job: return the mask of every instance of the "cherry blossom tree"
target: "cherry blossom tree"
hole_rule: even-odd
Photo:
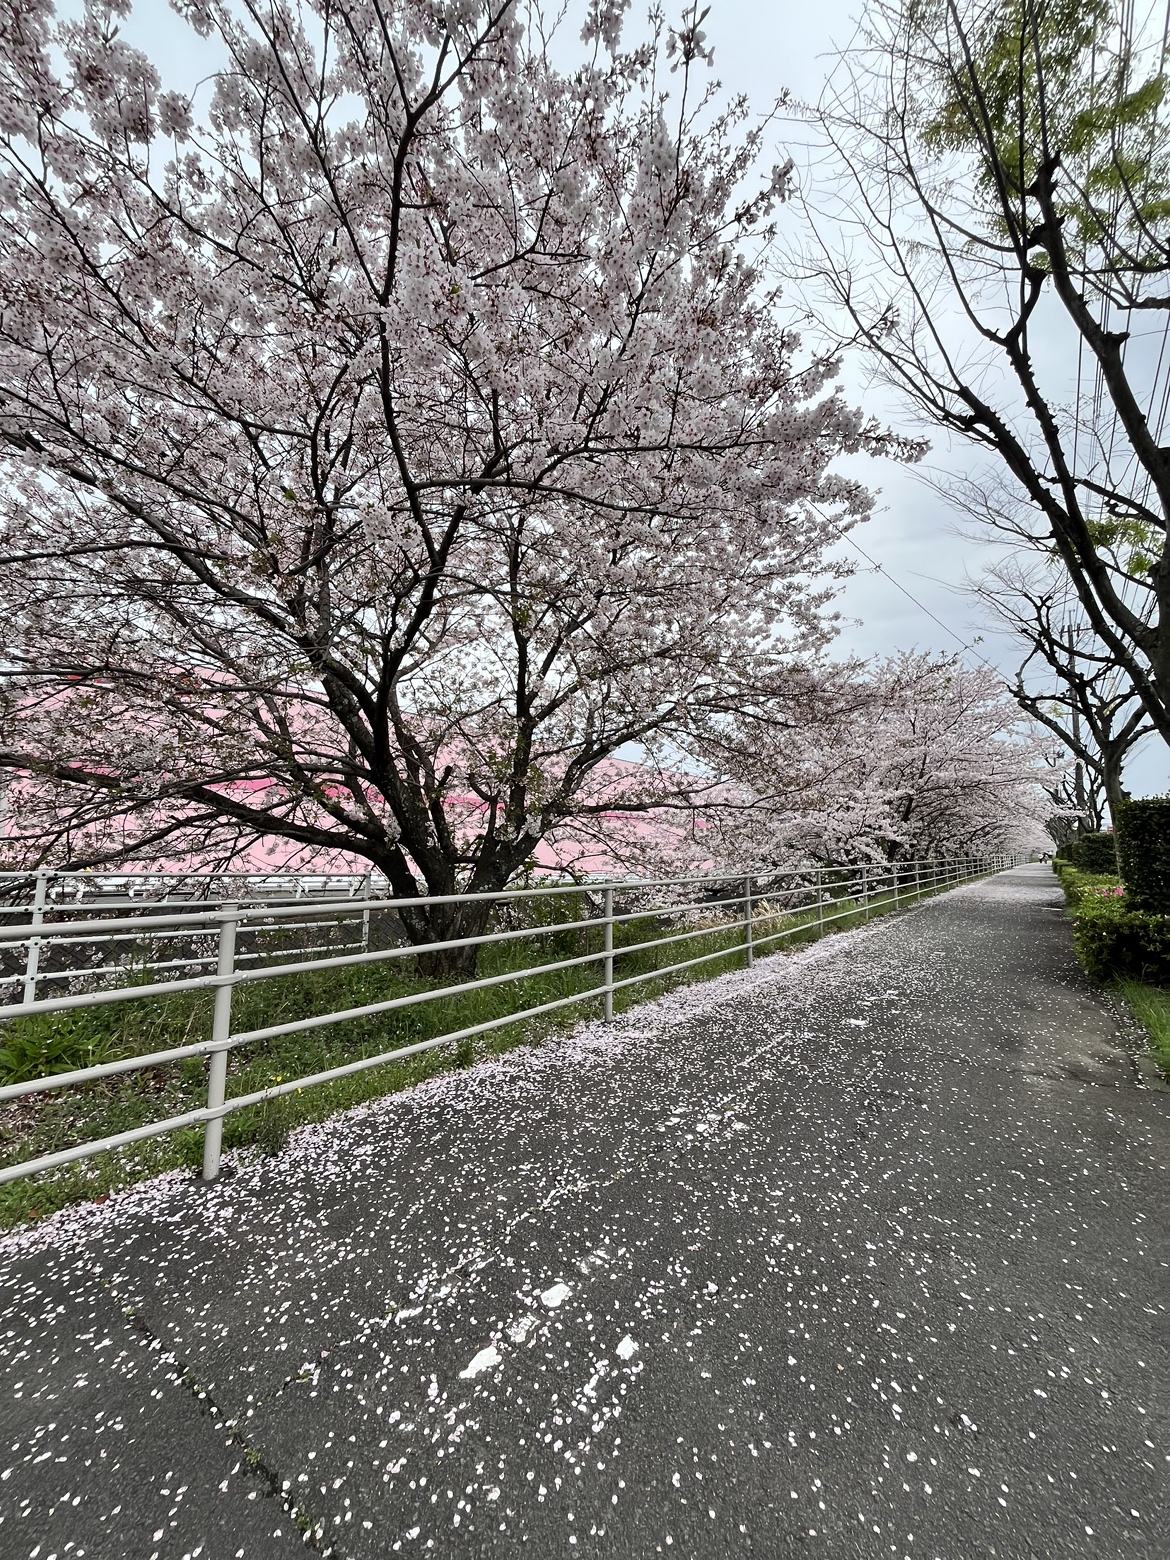
[[[748,708],[763,728],[815,727],[808,668],[831,639],[832,540],[868,510],[867,494],[829,469],[840,451],[901,449],[832,390],[834,359],[804,359],[764,278],[772,209],[789,191],[785,166],[753,184],[762,144],[741,103],[722,110],[698,80],[707,63],[695,16],[623,49],[620,0],[586,6],[577,65],[559,69],[571,46],[537,5],[506,0],[175,0],[179,17],[222,51],[223,68],[190,100],[120,34],[129,0],[87,3],[78,19],[59,19],[45,0],[0,3],[0,446],[3,462],[0,607],[6,636],[0,765],[11,774],[9,835],[25,859],[95,862],[275,836],[369,860],[401,896],[500,889],[551,828],[610,809],[604,764],[627,743],[650,756],[642,795],[623,782],[621,810],[692,806],[717,783],[670,762]],[[414,939],[472,934],[482,916],[433,906],[403,917]]]
[[[834,863],[1022,851],[1044,844],[1043,824],[1054,808],[1047,789],[1068,764],[1056,742],[1039,726],[1023,718],[1003,678],[989,665],[971,667],[960,659],[914,651],[885,658],[839,682],[825,701],[836,713],[799,744],[788,738],[787,748],[743,776],[757,803],[735,822],[729,813],[723,830],[728,857],[786,864],[814,859]]]

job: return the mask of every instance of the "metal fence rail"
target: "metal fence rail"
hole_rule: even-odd
[[[0,921],[26,911],[33,929],[23,943],[23,962],[11,956],[16,950],[0,926],[0,990],[20,986],[25,1004],[35,1000],[41,986],[69,984],[85,977],[117,981],[131,965],[136,971],[192,969],[217,963],[212,946],[202,953],[187,948],[179,957],[174,944],[183,931],[146,929],[131,918],[145,906],[190,911],[195,907],[233,901],[248,907],[291,907],[314,902],[322,911],[306,928],[302,923],[267,919],[256,927],[270,948],[279,934],[298,930],[328,938],[278,948],[284,956],[369,948],[370,930],[369,900],[389,891],[384,877],[371,873],[121,873],[41,870],[34,873],[0,872]],[[47,944],[40,931],[49,921],[86,913],[101,920],[101,929],[85,929],[74,920],[68,934],[57,932]],[[267,956],[265,945],[249,950],[237,949],[237,963],[255,962]],[[56,955],[54,967],[45,967],[44,954]],[[97,963],[76,962],[104,954],[108,957]],[[25,904],[17,897],[31,890],[31,899]]]
[[[50,904],[102,905],[169,900],[187,904],[231,897],[243,899],[323,897],[336,900],[359,896],[372,884],[377,891],[385,890],[386,880],[380,873],[251,871],[171,872],[119,872],[102,869],[84,870],[42,868],[23,871],[0,871],[0,903],[26,891]]]
[[[50,898],[46,874],[40,874],[32,905],[10,906],[6,914],[27,919],[0,929],[0,955],[26,952],[23,1002],[0,1005],[0,1023],[102,1005],[209,990],[215,993],[210,1034],[196,1042],[0,1087],[0,1103],[192,1059],[207,1057],[207,1105],[168,1118],[0,1169],[0,1184],[191,1126],[204,1126],[203,1178],[213,1181],[220,1172],[224,1117],[269,1100],[494,1031],[501,1027],[600,998],[606,1021],[612,1020],[615,993],[740,953],[750,966],[756,953],[796,936],[825,933],[833,924],[879,908],[894,909],[1013,865],[1018,858],[994,856],[787,869],[747,869],[731,874],[548,885],[493,894],[433,896],[425,900],[373,897],[369,878],[362,880],[358,905],[353,891],[332,899],[282,894],[278,904],[227,898],[202,910],[178,910],[169,894],[155,904],[138,904],[132,914],[94,917],[84,896]],[[248,1093],[227,1097],[228,1057],[233,1050],[274,1038],[397,1011],[537,976],[600,965],[599,984],[441,1035]],[[565,933],[602,930],[601,949],[262,1028],[232,1032],[232,1004],[235,988],[263,981]],[[369,950],[369,914],[419,906],[485,903],[506,907],[565,894],[585,895],[597,912],[552,925],[535,923],[452,940]],[[215,971],[127,985],[123,962],[69,973],[70,979],[88,982],[121,975],[124,984],[36,997],[40,951],[55,940],[88,947],[112,938],[132,942],[175,936],[215,940],[215,951],[162,963],[145,959],[135,968],[156,971],[214,963]],[[241,968],[239,932],[296,928],[323,916],[339,924],[356,914],[365,918],[365,944],[318,957]],[[688,941],[734,931],[738,941],[632,975],[617,976],[614,965],[625,956],[671,947],[686,954]],[[615,947],[614,928],[652,918],[663,934]],[[623,899],[638,902],[628,911],[614,906]],[[697,915],[700,924],[672,929]],[[46,920],[48,907],[63,918]]]

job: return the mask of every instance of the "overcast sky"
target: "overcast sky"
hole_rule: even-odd
[[[857,458],[848,468],[879,497],[874,517],[854,533],[857,544],[882,568],[880,574],[847,545],[840,550],[859,565],[859,574],[845,587],[841,608],[852,620],[842,632],[850,647],[870,654],[913,646],[953,652],[968,644],[976,653],[993,657],[995,647],[971,642],[989,629],[961,589],[965,572],[980,572],[992,555],[955,533],[960,520],[914,471],[892,461]],[[729,93],[743,92],[762,113],[783,89],[807,103],[817,101],[838,49],[849,43],[862,10],[856,0],[820,0],[815,4],[766,5],[756,0],[713,0],[705,27],[715,50],[715,72]],[[929,437],[932,446],[923,468],[968,470],[972,460],[965,450],[950,448],[937,430],[923,430],[885,389],[870,382],[862,359],[847,360],[843,377],[850,398],[905,431]],[[777,153],[790,152],[800,169],[804,168],[809,133],[795,115],[778,123],[774,136]],[[913,605],[907,591],[927,610]],[[795,207],[790,220],[800,222]]]
[[[958,535],[959,517],[911,471],[887,460],[857,459],[848,468],[879,496],[874,516],[854,533],[856,543],[879,567],[875,569],[847,543],[840,550],[859,566],[841,594],[842,647],[868,655],[912,648],[961,653],[970,661],[984,656],[1012,672],[1018,658],[1009,642],[994,635],[961,588],[965,573],[979,573],[990,559],[983,548]],[[817,102],[837,50],[849,43],[862,10],[859,0],[713,0],[704,27],[715,54],[715,74],[729,93],[745,93],[754,111],[765,114],[783,90],[804,102]],[[138,0],[127,33],[155,59],[169,85],[190,85],[216,64],[211,48],[174,17],[165,0]],[[920,432],[885,391],[868,383],[861,362],[847,365],[844,380],[851,399],[906,430]],[[1126,780],[1137,795],[1170,789],[1170,758],[1163,743],[1154,742],[1131,761]],[[779,159],[791,152],[800,168],[807,133],[795,117],[777,122],[772,136]],[[936,434],[927,464],[934,470],[967,471],[972,459],[963,449],[940,444]],[[667,15],[681,9],[682,0],[666,1]],[[644,0],[633,0],[632,14],[644,13]]]
[[[994,554],[959,534],[960,517],[912,471],[887,460],[851,462],[850,470],[879,495],[873,518],[854,532],[856,542],[880,567],[880,573],[852,551],[860,571],[845,585],[840,604],[843,615],[842,643],[866,655],[913,647],[985,657],[1012,674],[1020,658],[1009,638],[996,635],[962,589],[965,573],[981,573]],[[765,3],[761,0],[713,0],[704,28],[715,51],[715,72],[729,93],[744,93],[762,114],[783,90],[808,104],[817,102],[837,52],[853,39],[863,10],[860,0],[818,0],[814,3]],[[1125,780],[1134,794],[1162,793],[1170,788],[1170,756],[1160,740],[1148,740],[1143,750],[1131,757]],[[859,362],[845,368],[846,388],[863,406],[911,432],[922,432],[881,387],[870,385]],[[952,447],[934,430],[925,466],[936,472],[973,470],[973,456],[961,446]],[[790,151],[801,168],[806,132],[796,119],[776,126],[776,151]]]

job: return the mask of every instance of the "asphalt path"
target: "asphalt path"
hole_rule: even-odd
[[[1137,1067],[1123,1021],[1079,975],[1051,871],[1032,866],[950,893],[902,915],[638,1009],[296,1134],[287,1148],[207,1190],[178,1174],[0,1241],[0,1555],[221,1560],[322,1551],[340,1556],[722,1556],[1159,1557],[1170,1555],[1170,1339],[1166,1202],[1170,1096]]]

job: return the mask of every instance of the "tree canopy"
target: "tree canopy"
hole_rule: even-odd
[[[166,88],[158,67],[121,37],[122,0],[58,20],[44,1],[0,6],[0,439],[3,449],[0,596],[7,646],[0,764],[30,780],[13,789],[17,831],[30,848],[69,860],[270,833],[367,857],[402,894],[501,887],[550,828],[609,808],[604,765],[626,743],[648,754],[644,795],[623,787],[622,808],[690,805],[711,783],[708,737],[816,722],[810,669],[831,637],[832,541],[870,506],[868,494],[830,469],[840,451],[901,448],[832,389],[836,356],[804,358],[763,269],[773,207],[790,189],[786,164],[753,184],[763,133],[702,86],[702,43],[693,24],[623,49],[620,4],[589,4],[573,69],[554,64],[547,21],[520,0],[183,3],[180,15],[220,47],[225,65],[194,101]]]
[[[1076,7],[1065,0],[907,0],[872,10],[866,35],[846,56],[819,118],[845,182],[832,208],[846,237],[836,240],[827,225],[815,264],[826,293],[888,379],[925,422],[956,436],[992,459],[976,466],[971,485],[950,481],[948,491],[977,516],[1028,547],[1049,546],[1060,561],[1089,629],[1123,675],[1161,739],[1170,742],[1170,460],[1164,429],[1170,400],[1170,166],[1162,38],[1135,33],[1132,8],[1102,0]]]

